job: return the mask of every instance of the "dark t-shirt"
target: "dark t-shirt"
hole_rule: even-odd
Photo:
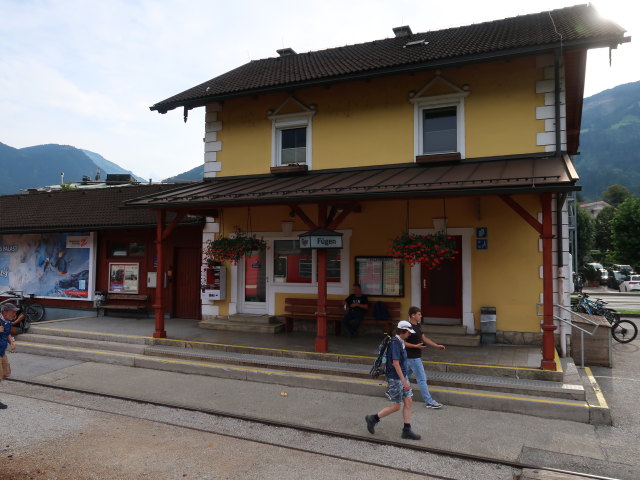
[[[357,304],[368,304],[368,299],[366,295],[356,296],[355,294],[351,294],[350,296],[345,299],[345,303],[347,304],[348,308],[351,308],[350,305],[354,303]],[[358,308],[356,309],[360,310],[365,311],[362,309]]]
[[[423,342],[422,336],[423,335],[420,323],[413,326],[413,330],[417,333],[410,334],[406,341],[408,343],[412,344],[417,345]],[[423,349],[419,348],[413,348],[407,347],[407,358],[421,358]]]

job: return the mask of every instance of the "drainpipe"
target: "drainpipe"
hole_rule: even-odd
[[[561,119],[560,96],[560,50],[555,50],[554,67],[554,79],[555,111],[555,128],[556,150],[556,155],[561,156]]]

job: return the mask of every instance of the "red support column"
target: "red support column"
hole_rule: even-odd
[[[153,334],[153,338],[166,338],[166,332],[164,328],[164,309],[163,304],[164,284],[163,271],[164,273],[163,256],[163,232],[166,214],[164,210],[157,210],[157,224],[156,247],[157,266],[156,271],[157,272],[155,301],[153,307],[155,311],[155,330]]]
[[[542,358],[541,368],[545,370],[556,370],[554,332],[557,328],[554,323],[553,314],[553,273],[552,240],[554,237],[552,233],[552,210],[551,205],[552,197],[552,193],[546,193],[542,195],[542,233],[539,237],[542,239],[543,251],[543,319],[542,328],[543,332],[542,347]]]
[[[326,309],[327,291],[327,278],[326,274],[327,260],[327,250],[323,248],[317,250],[318,285],[318,300],[316,316],[317,316],[317,335],[315,343],[315,352],[320,353],[328,353],[327,323]]]

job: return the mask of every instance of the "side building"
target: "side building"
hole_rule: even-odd
[[[131,186],[124,185],[50,192],[37,192],[0,196],[0,298],[5,291],[21,291],[25,296],[34,295],[47,309],[47,318],[52,319],[95,312],[96,300],[107,301],[110,308],[121,314],[132,312],[143,314],[153,311],[157,290],[156,285],[160,281],[166,298],[164,314],[182,318],[200,318],[200,278],[192,278],[192,271],[200,269],[203,217],[186,217],[177,227],[178,234],[163,245],[169,268],[158,278],[155,242],[156,232],[156,217],[152,211],[122,209],[123,202],[136,197],[170,191],[175,185],[152,184]]]

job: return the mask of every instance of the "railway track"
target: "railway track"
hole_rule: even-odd
[[[379,447],[396,449],[435,456],[441,459],[486,466],[512,470],[514,479],[573,479],[617,480],[610,477],[541,466],[463,453],[442,449],[362,435],[341,432],[292,423],[221,411],[213,409],[192,407],[179,404],[145,400],[132,397],[54,385],[33,381],[9,378],[9,382],[26,387],[90,396],[95,398],[120,402],[132,402],[136,404],[177,410],[190,413],[217,417],[271,428],[284,429],[326,439],[356,442],[362,446],[357,449]],[[262,444],[296,451],[319,454],[327,457],[345,460],[378,467],[385,467],[427,477],[445,480],[456,480],[464,477],[454,477],[438,472],[426,472],[394,466],[388,467],[384,463],[333,453],[299,445],[290,445],[282,442],[256,438],[248,438],[244,435],[186,425],[165,420],[149,419],[153,422],[250,441]],[[53,396],[38,395],[36,391],[31,393],[23,391],[11,394],[50,402],[73,406],[126,417],[141,418],[136,416],[106,408],[77,405],[70,401],[54,400]],[[535,472],[531,478],[527,472]],[[478,480],[482,477],[473,477]]]

